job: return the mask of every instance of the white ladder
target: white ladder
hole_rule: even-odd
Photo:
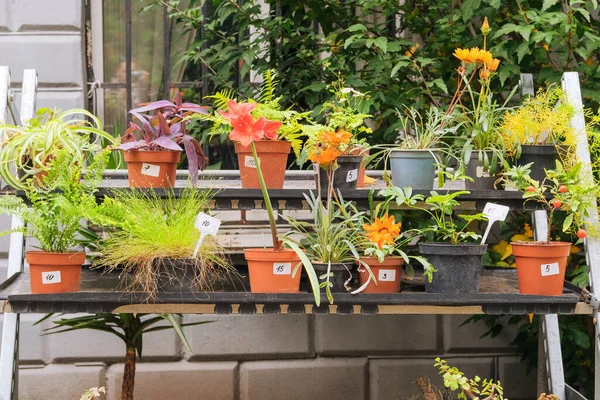
[[[10,88],[10,72],[8,67],[0,66],[0,128],[1,138],[4,138],[4,131],[1,125],[8,123],[9,114],[13,124],[20,125],[34,116],[36,107],[38,79],[36,69],[24,69],[21,97],[21,111],[20,116],[15,106]],[[0,400],[18,400],[18,367],[20,315],[16,313],[4,313],[4,320],[2,334],[2,347],[0,355]],[[7,279],[16,274],[24,271],[23,257],[25,242],[23,233],[11,233],[10,238]],[[11,230],[23,225],[21,220],[12,216]]]

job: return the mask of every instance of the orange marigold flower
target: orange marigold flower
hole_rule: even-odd
[[[329,146],[337,147],[343,144],[348,144],[352,138],[352,134],[341,129],[336,132],[328,131],[324,131],[320,134],[319,138],[324,145]]]
[[[496,71],[499,65],[500,61],[499,59],[495,58],[494,58],[490,61],[486,62],[486,64],[485,64],[488,70],[492,72]]]
[[[320,147],[316,147],[309,155],[309,160],[315,163],[322,165],[327,165],[335,161],[341,154],[341,152],[333,147],[329,146],[324,149]]]
[[[394,217],[387,214],[382,218],[376,218],[373,224],[364,224],[363,228],[366,232],[366,236],[372,243],[377,245],[379,249],[382,249],[385,244],[393,244],[394,240],[400,235],[401,223],[394,224]]]
[[[480,77],[482,80],[486,80],[488,79],[490,74],[490,70],[486,68],[482,68],[479,73]]]

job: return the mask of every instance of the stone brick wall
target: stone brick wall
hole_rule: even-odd
[[[506,396],[514,400],[529,400],[535,398],[535,374],[526,375],[524,367],[509,344],[515,332],[507,330],[495,338],[479,339],[486,327],[479,324],[458,327],[469,316],[408,315],[404,316],[272,315],[191,316],[184,316],[184,323],[202,320],[214,322],[184,329],[194,354],[186,351],[172,329],[145,336],[143,360],[137,366],[135,398],[147,400],[182,399],[239,400],[323,399],[340,400],[402,400],[417,399],[418,390],[414,383],[418,377],[427,376],[435,386],[441,385],[433,365],[434,357],[441,356],[467,373],[500,379],[504,383]],[[20,352],[20,400],[54,399],[76,399],[87,387],[106,386],[109,400],[119,399],[125,347],[119,339],[103,332],[73,332],[47,336],[40,335],[51,323],[32,326],[41,315],[22,315],[22,336]]]

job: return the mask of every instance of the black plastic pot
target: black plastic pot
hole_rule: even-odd
[[[199,268],[195,259],[189,258],[164,258],[155,260],[154,264],[156,277],[157,287],[158,292],[174,293],[189,292],[197,292],[198,290],[195,283],[196,279],[196,272]]]
[[[356,189],[357,187],[360,165],[363,160],[363,156],[349,156],[347,155],[338,157],[337,162],[339,167],[335,171],[333,175],[333,187],[334,191],[338,189]],[[329,178],[326,171],[322,169],[319,169],[319,164],[313,164],[315,175],[315,183],[317,183],[317,176],[319,180],[320,178],[321,190],[326,193],[329,183]],[[320,173],[317,175],[317,170]]]
[[[333,263],[332,262],[330,270],[333,274],[329,279],[333,286],[331,289],[331,293],[346,293],[347,291],[344,284],[347,280],[352,278],[352,272],[353,264]],[[327,273],[328,267],[328,263],[320,263],[312,262],[313,266],[315,270],[317,276],[319,277]],[[326,280],[324,279],[319,279],[320,283]]]
[[[532,179],[542,182],[545,177],[544,169],[554,169],[556,166],[556,162],[559,158],[559,150],[561,153],[567,151],[567,146],[543,145],[521,145],[521,156],[516,161],[516,165],[525,165],[529,163],[534,163],[531,167],[531,171],[530,175]]]
[[[473,181],[465,180],[465,188],[468,190],[495,190],[494,184],[499,177],[500,167],[499,163],[497,162],[494,169],[494,175],[490,175],[489,171],[485,171],[483,166],[479,161],[479,151],[475,150],[471,153],[469,161],[466,166],[466,174],[473,179]],[[487,152],[487,154],[490,164],[492,160],[492,156],[491,152]]]
[[[454,245],[447,243],[421,243],[419,246],[419,251],[433,266],[438,271],[433,274],[433,279],[430,284],[426,278],[426,291],[432,293],[476,293],[479,289],[480,276],[482,268],[482,257],[487,249],[487,245],[471,244],[462,244]]]

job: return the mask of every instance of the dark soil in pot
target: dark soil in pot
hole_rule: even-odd
[[[331,293],[346,293],[345,282],[352,278],[353,264],[349,263],[348,264],[338,263],[332,263],[330,270],[333,274],[329,279],[333,286],[331,289]],[[325,279],[320,279],[321,276],[327,273],[328,267],[328,263],[320,263],[312,262],[313,266],[315,270],[316,274],[319,278],[319,282],[325,281]],[[324,290],[321,292],[324,293]]]
[[[426,279],[426,291],[432,293],[476,293],[479,289],[479,284],[482,267],[482,257],[485,253],[487,249],[487,245],[472,244],[462,244],[454,245],[447,243],[421,243],[419,246],[419,251],[433,266],[438,271],[433,274],[433,279],[431,283]]]

